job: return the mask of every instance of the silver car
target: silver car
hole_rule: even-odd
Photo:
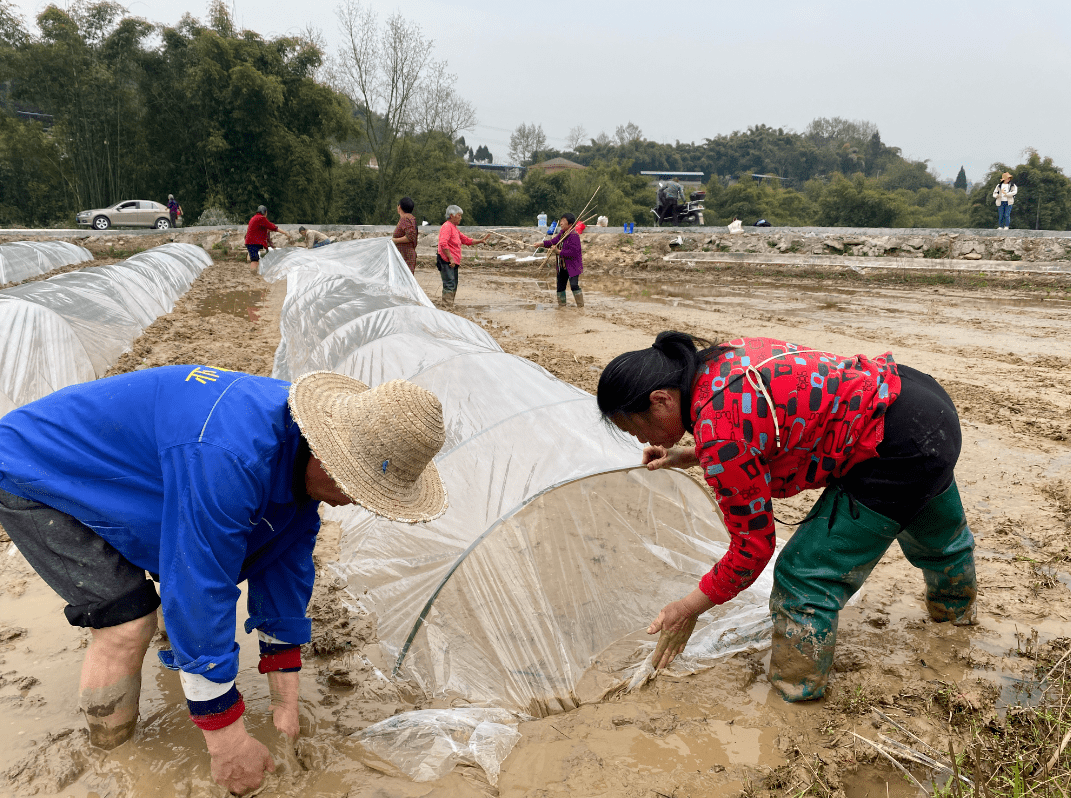
[[[77,214],[76,220],[79,225],[91,226],[97,230],[107,230],[110,226],[125,227],[149,227],[163,230],[171,227],[169,212],[166,206],[153,201],[143,200],[130,200],[120,202],[108,208],[83,211]]]

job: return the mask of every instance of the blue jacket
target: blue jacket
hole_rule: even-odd
[[[237,584],[248,579],[248,631],[257,628],[284,642],[299,644],[310,641],[311,623],[305,615],[314,580],[312,553],[319,526],[318,501],[298,501],[293,492],[294,467],[301,436],[287,406],[289,382],[202,366],[169,366],[126,374],[68,387],[13,411],[0,419],[0,488],[67,513],[97,532],[135,565],[159,577],[164,619],[173,648],[172,665],[223,684],[236,678],[239,652],[235,639]]]

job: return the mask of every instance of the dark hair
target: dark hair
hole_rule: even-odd
[[[670,388],[679,390],[681,397],[681,415],[684,428],[691,432],[693,428],[690,411],[692,383],[704,363],[719,356],[731,347],[712,343],[707,340],[676,331],[665,331],[658,334],[651,348],[625,353],[614,358],[606,367],[600,376],[597,391],[597,403],[604,420],[611,421],[618,413],[642,413],[651,407],[650,395],[653,391]]]
[[[412,213],[415,207],[415,202],[409,197],[407,196],[402,198],[399,202],[399,206],[404,212],[408,213]]]
[[[573,225],[575,223],[576,219],[575,215],[570,212],[565,212],[559,217],[566,220],[569,225]]]

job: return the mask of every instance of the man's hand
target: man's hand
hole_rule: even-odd
[[[685,468],[698,465],[698,460],[693,449],[686,447],[677,447],[670,449],[656,445],[651,445],[644,449],[642,462],[647,466],[648,470],[655,470],[668,467]]]
[[[261,786],[265,772],[275,772],[274,760],[266,747],[247,733],[243,721],[240,717],[235,723],[218,730],[203,730],[211,760],[211,774],[214,781],[235,795],[242,795]]]
[[[299,734],[299,681],[300,671],[290,672],[275,671],[267,673],[274,723],[276,729],[289,737],[291,741],[296,740]]]
[[[660,669],[667,667],[685,648],[692,634],[699,615],[715,605],[697,587],[693,592],[681,600],[672,603],[663,608],[659,615],[647,630],[648,634],[661,633],[652,661],[653,668]]]

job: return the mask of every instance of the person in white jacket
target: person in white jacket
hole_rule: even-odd
[[[1017,186],[1012,181],[1012,174],[1008,172],[1003,172],[1001,181],[994,189],[993,194],[998,210],[998,229],[1005,230],[1009,229],[1011,212],[1017,190]]]

